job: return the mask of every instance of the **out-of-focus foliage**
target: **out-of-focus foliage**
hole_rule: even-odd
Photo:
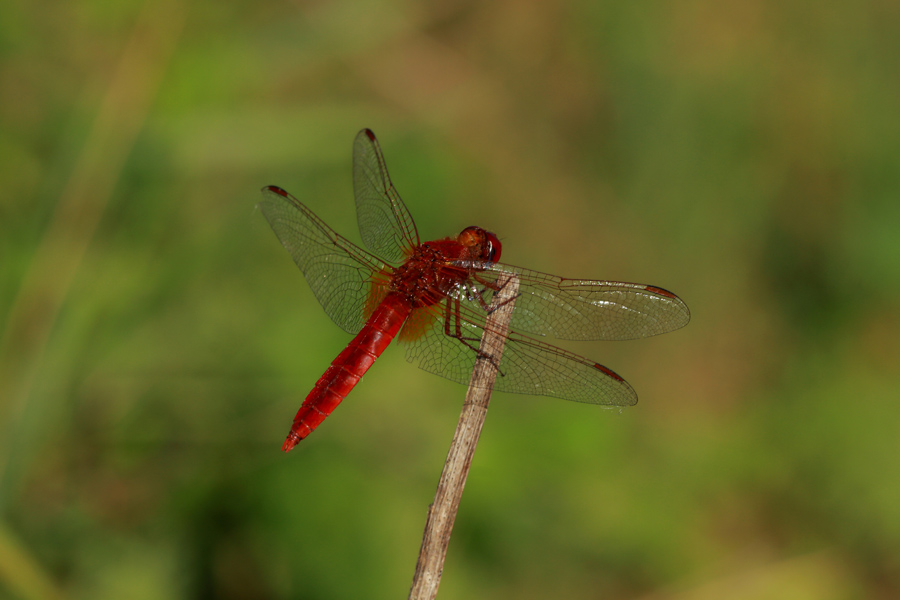
[[[892,598],[900,596],[900,6],[892,1],[492,2],[23,2],[0,5],[0,597],[114,599],[398,598],[408,590],[425,518],[465,389],[407,365],[399,348],[390,349],[337,412],[290,456],[278,451],[297,406],[349,337],[329,322],[254,205],[261,185],[282,185],[350,239],[356,239],[349,152],[355,131],[368,126],[378,134],[396,185],[428,240],[476,223],[500,234],[506,262],[567,276],[640,281],[675,290],[693,309],[690,327],[662,338],[615,344],[564,344],[626,375],[642,402],[621,413],[547,399],[496,394],[468,484],[444,572],[440,598],[679,598]]]

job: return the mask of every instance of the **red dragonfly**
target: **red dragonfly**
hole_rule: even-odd
[[[614,406],[633,406],[638,400],[633,388],[613,371],[590,360],[520,333],[574,340],[626,340],[662,334],[685,326],[691,317],[686,304],[673,293],[655,286],[621,282],[568,279],[499,263],[502,245],[494,234],[475,226],[466,228],[456,237],[421,243],[413,218],[392,184],[378,143],[372,131],[364,128],[356,137],[353,150],[353,180],[359,230],[368,252],[336,233],[297,199],[277,186],[265,186],[259,208],[302,272],[317,298],[333,322],[355,337],[320,378],[299,409],[282,449],[286,452],[311,433],[347,395],[395,337],[408,343],[407,359],[427,371],[467,385],[478,354],[477,345],[483,334],[488,308],[502,273],[514,273],[521,282],[494,389],[501,391],[552,396],[584,403]]]

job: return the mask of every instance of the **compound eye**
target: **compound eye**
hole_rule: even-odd
[[[485,232],[486,236],[486,260],[490,262],[494,262],[498,261],[501,255],[502,245],[496,235],[490,232]]]

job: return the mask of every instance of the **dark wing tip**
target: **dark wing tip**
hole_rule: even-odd
[[[604,366],[597,363],[594,363],[593,367],[601,371],[605,374],[618,381],[624,382],[624,378],[623,378],[616,373],[610,369]]]
[[[289,197],[289,194],[283,189],[277,186],[270,185],[262,188],[262,191],[267,191],[272,192],[284,197]]]
[[[657,287],[658,286],[647,285],[644,289],[648,292],[656,294],[676,301],[678,306],[682,309],[682,313],[683,321],[675,327],[675,329],[686,326],[690,322],[691,316],[690,310],[684,301],[675,294],[663,288]]]
[[[361,133],[365,133],[366,136],[372,141],[376,141],[376,138],[374,133],[370,129],[366,128],[364,128]]]
[[[638,400],[636,394],[629,384],[619,375],[610,369],[598,363],[594,363],[593,367],[612,379],[622,384],[618,391],[622,394],[618,394],[610,404],[616,406],[632,406],[636,404]]]
[[[667,297],[674,299],[678,299],[677,295],[665,289],[650,285],[645,286],[646,291]]]

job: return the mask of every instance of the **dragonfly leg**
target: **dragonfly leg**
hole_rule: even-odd
[[[499,282],[486,280],[479,277],[478,272],[471,272],[471,275],[474,280],[495,292],[498,292],[504,287],[498,283]]]
[[[493,307],[485,300],[483,295],[487,288],[480,290],[475,289],[474,295],[480,305],[485,311],[489,315],[506,304],[515,300],[522,294],[519,292],[514,296],[503,301]],[[495,293],[502,289],[498,285],[498,291],[491,288]]]
[[[487,313],[491,314],[498,309],[515,300],[521,296],[521,292],[517,292],[516,295],[506,299],[499,303],[493,307],[487,307]]]
[[[495,294],[502,290],[503,286],[497,283],[480,278],[477,273],[470,274],[474,280],[484,286],[483,290],[474,289],[477,300],[487,314],[491,314],[496,310],[521,296],[521,292],[491,308],[489,304],[484,298],[484,294],[487,289],[491,289]]]
[[[478,360],[483,359],[489,360],[498,372],[499,375],[504,376],[503,372],[499,369],[499,364],[493,356],[481,351],[474,343],[480,342],[479,338],[463,337],[460,313],[460,299],[448,297],[445,307],[444,324],[444,334],[457,340],[476,353]],[[455,324],[451,332],[451,319]]]

